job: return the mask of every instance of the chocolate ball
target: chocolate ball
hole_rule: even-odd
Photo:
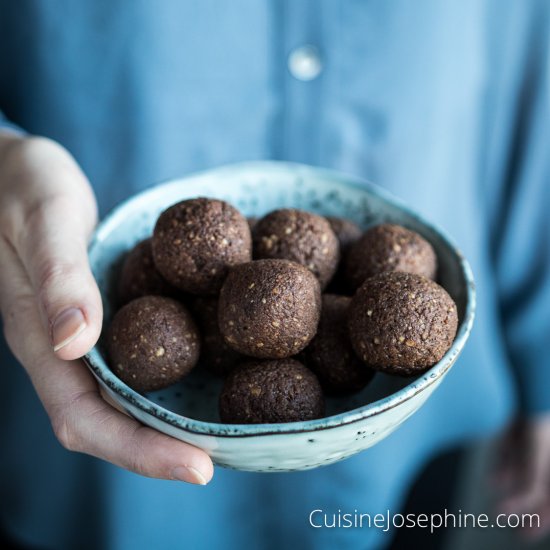
[[[199,357],[200,341],[198,330],[188,310],[180,303],[170,298],[157,296],[145,296],[134,300],[127,304],[117,312],[112,321],[107,334],[107,351],[112,371],[123,381],[137,391],[142,392],[157,390],[173,384],[187,374],[195,365]]]
[[[227,376],[219,400],[220,416],[223,423],[273,423],[311,420],[322,417],[324,413],[324,400],[321,387],[316,377],[310,370],[294,359],[249,362],[238,367]]]
[[[200,329],[202,337],[202,341],[200,361],[208,370],[217,375],[224,376],[238,364],[244,360],[243,355],[237,352],[227,345],[224,340],[219,329],[218,320],[218,298],[214,297],[196,297],[193,301],[191,307]]]
[[[386,272],[367,279],[359,289],[352,300],[349,312],[349,326],[351,342],[356,353],[367,365],[374,369],[397,375],[413,375],[423,372],[439,361],[452,345],[456,333],[458,321],[456,305],[445,289],[433,281],[420,275],[401,272]]]
[[[326,289],[327,293],[350,296],[354,293],[355,289],[348,284],[345,274],[345,260],[350,248],[362,235],[362,229],[356,224],[347,219],[336,217],[327,217],[328,220],[339,242],[340,248],[340,261],[335,274]]]
[[[284,259],[294,261],[310,269],[319,280],[322,289],[326,286],[336,271],[340,256],[338,240],[326,219],[315,214],[295,209],[280,209],[270,213],[258,221],[253,230],[254,259]]]
[[[362,235],[362,230],[357,224],[347,219],[339,217],[326,217],[339,242],[341,255],[344,256],[351,245],[355,243]]]
[[[251,235],[247,220],[231,205],[223,201],[205,198],[199,198],[180,202],[170,207],[161,214],[156,224],[153,235],[153,256],[156,267],[163,277],[176,287],[193,294],[216,294],[221,287],[230,267],[251,260]]]
[[[157,295],[175,297],[178,295],[178,290],[168,283],[159,273],[155,267],[152,254],[152,242],[150,237],[135,245],[127,254],[123,263],[118,281],[118,289],[117,293],[119,304],[123,305],[136,298],[149,295]]]
[[[251,231],[253,230],[258,221],[258,218],[256,217],[248,217],[247,220],[249,227]]]
[[[324,390],[330,394],[341,394],[359,391],[367,385],[374,375],[374,371],[366,366],[354,353],[349,337],[348,326],[348,310],[351,301],[350,297],[328,294],[322,296],[322,307],[320,320],[316,335],[304,352],[306,364],[318,377]]]
[[[290,260],[272,260],[259,260],[233,267],[230,272],[221,290],[219,304],[219,328],[227,344],[240,353],[259,358],[285,358],[296,354],[306,347],[315,334],[319,320],[321,301],[319,282],[308,269]]]
[[[366,231],[358,241],[352,245],[346,257],[345,263],[346,277],[352,287],[356,289],[369,277],[385,272],[396,271],[409,272],[435,279],[437,268],[437,258],[432,245],[417,233],[398,225],[392,224],[382,224],[373,227]]]

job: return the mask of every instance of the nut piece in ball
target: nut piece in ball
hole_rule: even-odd
[[[283,358],[292,356],[304,349],[314,336],[317,329],[321,305],[320,287],[317,279],[308,269],[299,264],[285,260],[258,260],[232,268],[221,290],[219,302],[219,328],[227,344],[240,353],[259,358]]]
[[[223,423],[272,423],[302,421],[320,418],[324,413],[324,400],[320,383],[311,371],[294,359],[249,362],[238,367],[229,374],[223,386],[219,401],[220,416]]]
[[[245,358],[226,344],[220,332],[218,322],[218,298],[214,297],[196,297],[191,304],[192,311],[199,326],[202,337],[202,342],[200,360],[201,365],[203,365],[212,373],[220,376],[224,376],[238,364],[242,362]]]
[[[123,305],[136,298],[149,295],[153,295],[170,296],[174,297],[178,295],[178,290],[168,283],[159,273],[155,267],[152,255],[152,246],[151,237],[138,243],[129,251],[124,260],[118,282],[118,289],[117,294],[120,305]]]
[[[253,230],[254,259],[287,259],[298,263],[310,269],[319,280],[322,289],[326,286],[336,271],[340,256],[338,240],[329,223],[325,218],[312,213],[294,209],[280,209],[270,213],[258,221]]]
[[[173,384],[187,374],[195,365],[199,357],[200,347],[199,333],[193,320],[187,309],[180,303],[170,298],[157,296],[145,296],[132,301],[119,310],[114,317],[107,333],[107,349],[112,371],[123,381],[137,391],[142,392],[157,390]]]
[[[328,294],[322,296],[322,304],[321,317],[316,335],[304,352],[306,364],[318,377],[324,390],[330,394],[342,394],[356,392],[365,387],[374,375],[374,371],[366,366],[355,354],[350,341],[347,323],[348,319],[348,310],[351,301],[350,297]]]
[[[353,289],[357,289],[367,278],[380,273],[394,271],[409,272],[424,276],[430,279],[435,279],[437,268],[437,258],[432,245],[417,233],[398,225],[392,224],[381,224],[368,229],[359,240],[351,246],[345,262],[346,277]]]
[[[193,294],[216,294],[221,287],[230,266],[251,261],[251,235],[247,220],[231,205],[223,201],[205,198],[198,198],[180,202],[165,210],[160,216],[156,224],[153,235],[153,256],[156,267],[163,277],[177,288]]]
[[[456,305],[445,289],[433,281],[420,275],[401,272],[387,272],[367,279],[352,299],[349,314],[350,339],[357,355],[371,368],[393,374],[408,376],[421,373],[438,362],[452,345],[456,333],[458,321]]]

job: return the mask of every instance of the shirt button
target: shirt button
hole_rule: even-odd
[[[318,77],[322,71],[323,68],[319,52],[317,48],[311,45],[304,45],[293,50],[288,57],[288,68],[293,77],[302,81],[310,81]]]

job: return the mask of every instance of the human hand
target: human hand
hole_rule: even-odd
[[[65,448],[95,456],[145,476],[206,484],[213,475],[212,463],[206,452],[144,426],[109,405],[100,395],[97,383],[79,358],[95,344],[101,331],[102,307],[99,292],[89,268],[87,256],[87,240],[96,222],[96,203],[88,181],[68,152],[59,145],[45,138],[24,138],[0,132],[0,308],[6,340],[14,354],[26,370],[50,418],[55,435]]]
[[[497,508],[500,513],[511,514],[538,514],[540,521],[540,528],[534,522],[532,527],[523,529],[522,534],[531,539],[537,540],[550,533],[550,412],[535,417],[516,420],[501,437],[497,449],[498,454],[493,477],[493,483],[498,492]]]

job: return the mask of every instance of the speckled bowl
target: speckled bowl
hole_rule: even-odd
[[[144,395],[135,392],[113,374],[104,358],[102,341],[85,357],[85,361],[107,394],[130,414],[148,426],[204,449],[218,465],[248,471],[286,471],[308,469],[332,463],[364,450],[382,440],[424,404],[452,367],[467,340],[474,319],[475,293],[472,275],[467,262],[445,234],[418,216],[381,189],[362,180],[338,173],[301,165],[275,162],[253,162],[216,169],[157,186],[127,200],[104,219],[97,229],[89,249],[91,265],[102,295],[105,314],[104,322],[107,326],[113,313],[113,292],[121,258],[136,242],[150,235],[160,212],[177,201],[195,196],[209,196],[227,200],[248,216],[260,216],[277,207],[296,207],[328,215],[347,217],[365,227],[375,223],[388,222],[400,223],[420,233],[433,244],[440,262],[439,279],[457,303],[460,323],[454,344],[441,361],[424,374],[414,379],[403,379],[377,374],[371,384],[360,393],[344,398],[328,398],[327,417],[313,421],[254,425],[231,425],[219,423],[217,403],[221,382],[199,366],[182,382],[164,390]]]

